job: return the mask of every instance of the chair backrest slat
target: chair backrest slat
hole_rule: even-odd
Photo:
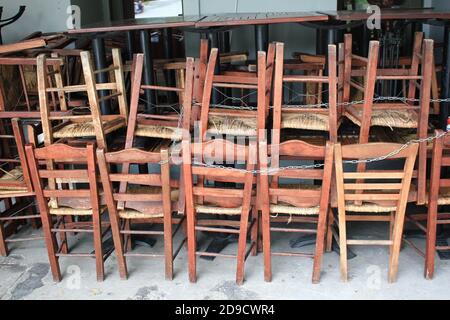
[[[65,203],[73,200],[75,204],[77,199],[84,198],[85,207],[89,207],[94,210],[98,210],[99,204],[99,196],[97,182],[95,154],[94,151],[95,145],[90,143],[84,148],[77,148],[62,144],[56,144],[46,147],[36,149],[31,145],[27,145],[25,148],[36,196],[41,208],[48,210],[48,202],[50,199],[53,207],[58,206],[59,199]],[[82,169],[78,168],[81,166],[85,167]]]
[[[121,151],[109,153],[105,153],[103,149],[98,149],[97,154],[98,164],[103,187],[108,208],[113,215],[118,216],[119,210],[130,209],[144,213],[154,213],[158,210],[165,214],[164,210],[169,209],[168,214],[177,208],[175,203],[172,203],[171,195],[172,189],[179,188],[179,182],[175,180],[170,180],[170,163],[169,154],[167,149],[163,149],[159,152],[147,152],[137,149],[125,149]],[[160,167],[160,173],[145,174],[135,173],[129,173],[132,164],[140,165],[145,164]],[[119,164],[127,167],[127,171],[122,170],[122,173],[111,173],[110,166]],[[119,188],[112,183],[121,183]]]

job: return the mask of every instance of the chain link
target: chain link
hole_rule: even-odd
[[[204,167],[221,169],[224,170],[235,171],[256,174],[272,174],[287,170],[312,169],[316,169],[324,167],[325,164],[321,163],[309,165],[289,166],[277,168],[269,168],[262,170],[250,170],[242,169],[220,165],[216,165],[210,164],[194,161],[193,164]],[[393,157],[397,155],[407,148],[411,145],[417,143],[428,143],[446,136],[450,132],[444,132],[439,134],[422,139],[413,139],[402,145],[397,149],[385,155],[374,158],[359,160],[346,160],[342,162],[345,164],[358,164],[362,163],[366,164],[376,162],[383,161]]]

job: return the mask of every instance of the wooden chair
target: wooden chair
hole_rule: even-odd
[[[275,54],[275,44],[271,42],[267,54],[264,52],[258,52],[257,66],[257,74],[239,72],[235,73],[232,72],[225,75],[214,75],[217,62],[218,49],[214,47],[211,51],[206,72],[201,106],[200,125],[200,131],[201,139],[205,140],[206,134],[213,135],[255,136],[257,136],[259,130],[266,128],[266,120],[269,113]],[[222,89],[229,89],[252,90],[257,93],[256,109],[248,104],[244,103],[244,106],[230,106],[230,101],[238,100],[243,104],[243,98],[230,97],[226,96],[218,105],[211,103],[212,91],[223,94]]]
[[[36,74],[36,59],[25,57],[0,57],[0,69],[1,73],[0,80],[0,110],[3,111],[15,112],[34,111],[38,110],[39,104]],[[63,66],[63,59],[55,58],[50,58],[46,60],[46,68],[49,70],[61,70]],[[62,82],[63,80],[60,73],[55,73],[53,75],[49,74],[47,82]],[[51,103],[58,103],[57,99],[54,94],[51,98]]]
[[[217,139],[208,142],[191,144],[188,140],[183,140],[183,168],[185,188],[188,242],[189,278],[191,282],[196,282],[197,278],[196,267],[196,256],[213,256],[231,258],[237,258],[236,282],[240,285],[244,280],[244,263],[249,254],[256,254],[256,248],[258,228],[258,215],[257,206],[252,204],[252,194],[253,184],[257,182],[252,172],[256,164],[257,143],[251,142],[249,146],[238,145],[225,140]],[[237,256],[233,255],[217,253],[210,253],[199,251],[197,247],[197,231],[226,233],[239,235]],[[217,167],[211,168],[201,164],[214,162],[218,164],[226,162],[224,161],[244,163],[247,170]],[[235,183],[239,185],[233,188],[218,187],[214,182]],[[248,232],[251,232],[251,244],[246,252]],[[219,218],[224,215],[235,217],[240,221]],[[240,185],[244,185],[241,190]]]
[[[296,74],[296,72],[302,72],[308,76],[317,76],[322,77],[324,74],[327,61],[327,57],[320,55],[313,55],[301,53],[293,53],[294,60],[285,60],[284,63],[285,75],[289,75]],[[304,84],[305,92],[300,94],[292,88],[295,83],[291,83],[290,89],[288,86],[288,98],[290,102],[294,102],[296,96],[300,97],[304,97],[304,102],[300,102],[309,105],[322,105],[327,91],[323,90],[324,84],[320,82],[316,83],[309,83]]]
[[[141,85],[144,56],[141,54],[136,54],[134,63],[133,82],[131,97],[130,109],[125,148],[132,148],[134,143],[135,137],[159,138],[171,140],[176,142],[182,140],[184,134],[189,134],[191,126],[191,112],[193,96],[194,76],[194,58],[187,58],[185,83],[183,88],[152,85]],[[147,114],[138,112],[139,103],[141,90],[148,89],[159,91],[174,92],[178,94],[179,100],[179,112],[174,112],[175,107],[171,105],[169,110],[165,110],[164,114]]]
[[[86,148],[76,148],[63,144],[55,144],[37,149],[28,144],[25,148],[31,176],[41,217],[53,277],[56,282],[61,281],[61,272],[59,262],[59,257],[94,257],[96,261],[97,281],[104,281],[104,261],[110,254],[112,250],[105,252],[102,247],[102,238],[109,229],[109,223],[101,220],[106,208],[100,201],[100,194],[97,183],[96,166],[94,144],[89,143]],[[95,253],[74,253],[69,251],[67,233],[88,233],[93,234]],[[58,169],[54,169],[46,164],[50,161],[56,163]],[[77,183],[76,188],[68,186],[74,179]],[[55,233],[60,233],[60,244],[56,238]],[[72,217],[77,217],[77,222],[72,221]],[[56,182],[52,188],[52,181]],[[66,166],[61,169],[61,165]],[[83,165],[83,169],[78,168]],[[72,168],[76,165],[77,169]]]
[[[450,179],[446,178],[445,173],[446,167],[450,166],[450,137],[440,130],[436,130],[435,134],[437,138],[434,140],[432,152],[431,173],[428,189],[428,200],[427,198],[428,213],[424,218],[422,214],[410,214],[407,221],[412,223],[426,234],[426,241],[425,252],[410,240],[405,238],[404,241],[410,245],[423,257],[425,257],[425,262],[424,275],[426,279],[432,279],[434,275],[436,250],[450,250],[450,246],[436,245],[437,231],[437,225],[443,225],[450,224],[450,214],[445,210],[445,206],[450,205]]]
[[[341,277],[343,281],[347,281],[347,245],[376,245],[389,246],[390,250],[389,267],[389,282],[394,282],[396,279],[406,208],[411,181],[418,148],[418,144],[412,144],[401,150],[402,145],[389,143],[368,143],[342,146],[338,143],[335,147],[335,164],[338,210],[338,224],[339,232],[338,241],[340,248],[340,259]],[[390,240],[347,240],[346,221],[370,221],[375,222],[386,221],[390,222]],[[403,170],[368,170],[353,172],[343,165],[345,161],[353,160],[362,161],[392,154],[388,159],[405,159]],[[348,213],[358,213],[353,215]]]
[[[94,71],[90,52],[85,51],[81,53],[81,58],[83,70],[85,85],[62,86],[62,84],[57,83],[56,87],[50,87],[47,80],[48,74],[48,70],[44,67],[46,64],[46,55],[39,55],[37,59],[37,69],[41,118],[43,126],[45,144],[47,147],[59,139],[68,140],[68,139],[89,138],[95,138],[99,148],[106,148],[106,143],[105,136],[121,128],[126,126],[128,117],[128,106],[124,81],[124,74],[121,54],[119,49],[112,49],[113,65],[108,68]],[[87,114],[81,115],[77,114],[76,109],[68,110],[65,99],[65,94],[75,92],[86,92],[88,96],[89,106]],[[59,106],[62,111],[69,110],[67,115],[50,117],[50,112],[49,95],[56,92],[61,100]],[[118,100],[119,114],[109,115],[102,115],[100,109],[100,102],[114,99]],[[108,83],[97,84],[95,78],[97,73],[108,73],[115,78]],[[112,91],[112,93],[103,98],[99,98],[98,93],[99,90],[105,90]],[[58,125],[53,125],[53,121],[58,121]]]
[[[426,138],[428,134],[428,126],[432,72],[432,63],[426,63],[433,61],[433,40],[426,39],[420,47],[420,42],[416,39],[413,61],[410,69],[378,69],[379,41],[370,41],[369,56],[367,58],[352,54],[352,39],[350,34],[345,36],[344,50],[345,54],[343,84],[343,102],[350,102],[350,89],[354,88],[362,92],[364,96],[364,103],[345,106],[345,116],[360,127],[359,143],[369,143],[370,128],[374,126],[409,129],[414,129],[418,132],[415,138],[422,139]],[[375,86],[378,81],[398,81],[407,81],[409,85],[406,89],[405,95],[406,99],[415,99],[418,87],[420,94],[418,103],[410,100],[406,102],[375,102]],[[418,181],[417,200],[418,204],[424,204],[426,197],[426,166],[427,150],[426,141],[420,144],[418,160]],[[365,82],[362,86],[355,81],[353,77],[364,77]],[[353,65],[357,60],[360,66],[353,70]],[[360,64],[365,65],[362,69]]]
[[[312,282],[318,283],[320,279],[321,262],[325,244],[325,235],[327,227],[327,218],[329,210],[329,200],[333,163],[333,145],[330,141],[325,147],[312,145],[302,141],[290,140],[272,148],[264,141],[260,141],[260,183],[262,219],[262,229],[263,237],[265,280],[272,281],[271,255],[305,257],[314,258]],[[271,231],[289,233],[316,233],[316,242],[315,253],[272,252],[271,245]],[[291,159],[313,161],[324,161],[324,167],[320,169],[284,169],[271,173],[268,168],[269,156],[272,160],[276,157],[285,156]],[[289,180],[301,180],[303,184],[270,184],[268,176],[275,176],[279,178],[285,178]],[[302,228],[294,226],[289,227],[290,222],[299,223],[317,224],[315,228]],[[322,180],[321,185],[303,183],[308,180],[313,182],[317,180]],[[281,225],[273,226],[274,223],[287,223],[287,225]],[[270,168],[277,170],[276,166]]]
[[[275,76],[274,87],[274,100],[273,123],[273,128],[276,133],[273,138],[272,144],[278,144],[280,141],[279,133],[281,129],[298,129],[329,132],[329,139],[333,142],[337,142],[337,134],[339,123],[339,112],[337,106],[337,57],[336,46],[332,45],[328,46],[328,76],[302,75],[284,75],[285,66],[283,58],[284,56],[284,43],[277,43],[276,48]],[[296,106],[284,104],[285,87],[290,83],[317,84],[328,84],[329,108],[314,107],[294,108]]]
[[[166,279],[173,280],[173,262],[185,242],[184,239],[174,253],[173,246],[173,238],[184,223],[184,217],[175,218],[172,214],[178,210],[178,181],[170,180],[170,162],[168,149],[164,149],[159,152],[147,152],[137,149],[127,149],[117,152],[105,154],[104,150],[97,149],[97,158],[109,213],[120,274],[122,279],[126,279],[128,275],[126,257],[165,257],[165,271]],[[164,255],[127,252],[128,244],[131,234],[150,235],[164,235]],[[108,168],[112,164],[151,164],[160,166],[160,174],[132,174],[128,172],[119,174],[111,173]],[[138,231],[128,230],[126,223],[144,223],[163,224],[163,231],[140,230]],[[124,192],[117,192],[112,184],[127,182],[127,187]],[[178,224],[177,228],[173,231],[172,224]]]
[[[32,199],[34,196],[34,192],[29,171],[24,149],[25,141],[23,134],[23,128],[20,124],[18,119],[12,119],[13,136],[1,136],[2,140],[8,140],[10,144],[15,144],[17,153],[11,156],[7,159],[1,159],[0,171],[2,172],[0,179],[0,200],[6,209],[0,213],[0,255],[5,256],[9,255],[9,249],[8,244],[26,241],[34,241],[44,239],[41,237],[10,237],[25,221],[31,221],[33,227],[37,227],[40,215],[34,213],[34,207]],[[30,143],[36,143],[33,137],[29,136]],[[1,155],[5,156],[4,151]]]

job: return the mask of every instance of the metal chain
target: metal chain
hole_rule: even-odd
[[[289,166],[277,168],[269,168],[262,170],[250,170],[242,169],[220,165],[207,164],[202,162],[194,161],[193,164],[204,167],[221,169],[225,170],[242,172],[256,174],[271,174],[287,170],[310,169],[315,169],[324,167],[325,164],[321,163],[310,165]],[[345,164],[349,164],[370,163],[382,161],[395,156],[407,148],[411,145],[417,143],[428,143],[436,139],[440,139],[450,133],[448,132],[443,132],[443,133],[432,136],[422,139],[413,139],[402,145],[397,149],[385,155],[380,156],[375,158],[359,160],[346,160],[342,162]]]

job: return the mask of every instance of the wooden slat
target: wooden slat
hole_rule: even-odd
[[[88,190],[43,190],[44,197],[49,198],[89,198],[90,196],[90,191]]]
[[[242,198],[244,194],[244,190],[230,189],[217,188],[199,187],[194,187],[193,190],[193,194],[197,196],[208,196],[222,198]]]
[[[401,179],[405,176],[403,172],[389,172],[383,171],[385,172],[374,172],[348,173],[344,173],[343,176],[345,180],[350,179]]]
[[[353,184],[344,184],[344,189],[347,190],[400,190],[402,186],[402,184],[398,183],[399,184],[389,183],[357,183]]]
[[[401,195],[397,194],[375,194],[361,193],[359,194],[345,194],[344,198],[347,200],[352,201],[356,200],[367,201],[380,201],[387,200],[385,201],[395,200],[399,200]]]
[[[134,194],[126,193],[115,193],[114,196],[114,200],[117,201],[141,202],[145,201],[152,202],[162,201],[162,194],[152,194],[138,193]]]
[[[41,170],[40,169],[39,174],[41,178],[49,178],[74,179],[86,179],[88,178],[88,174],[86,170]]]

